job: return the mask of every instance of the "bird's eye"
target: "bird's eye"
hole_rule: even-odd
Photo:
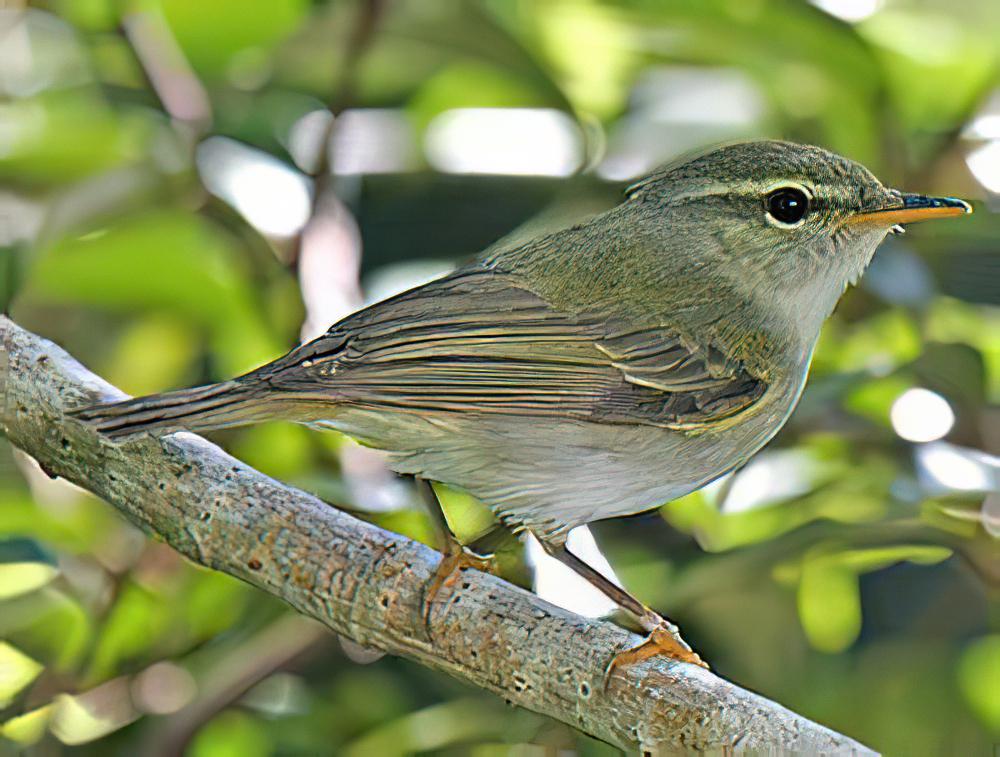
[[[794,226],[801,222],[808,212],[810,199],[808,194],[803,189],[796,187],[784,186],[771,191],[766,197],[766,207],[768,215],[780,226]]]

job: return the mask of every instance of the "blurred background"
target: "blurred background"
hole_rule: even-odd
[[[94,371],[133,395],[218,380],[270,360],[362,304],[422,282],[500,239],[548,229],[613,205],[629,180],[682,152],[724,140],[768,135],[815,143],[858,159],[895,187],[974,200],[972,218],[917,226],[884,244],[860,287],[848,293],[824,332],[802,404],[782,434],[737,475],[645,516],[597,525],[573,535],[576,546],[677,622],[718,673],[890,755],[989,754],[1000,739],[1000,468],[1000,5],[993,0],[946,3],[915,0],[544,0],[41,0],[0,2],[0,306],[21,324],[61,344]],[[224,756],[338,754],[607,755],[616,751],[560,725],[408,662],[359,650],[234,579],[197,568],[129,526],[106,504],[43,472],[0,437],[0,753]],[[225,448],[268,474],[360,511],[384,526],[428,541],[431,533],[409,486],[386,471],[377,455],[331,433],[273,424],[214,435]],[[607,606],[515,542],[500,555],[506,576],[582,613],[602,614]],[[477,504],[453,492],[446,500],[457,531],[474,536],[490,519]]]

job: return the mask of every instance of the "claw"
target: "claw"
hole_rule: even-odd
[[[430,613],[437,595],[442,589],[452,588],[461,576],[463,571],[470,568],[489,573],[493,572],[493,557],[478,555],[465,547],[455,543],[454,548],[444,554],[426,590],[424,600],[424,616],[425,622],[429,621]]]
[[[606,669],[604,685],[606,690],[612,676],[617,668],[630,666],[656,656],[665,656],[671,659],[697,665],[709,670],[708,664],[682,639],[676,626],[667,622],[662,623],[651,632],[644,642],[635,647],[622,651],[613,658]]]

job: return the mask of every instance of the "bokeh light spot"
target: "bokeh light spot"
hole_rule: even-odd
[[[566,114],[554,109],[509,108],[461,108],[448,111],[436,117],[427,128],[425,145],[428,159],[436,169],[450,173],[566,176],[574,172],[582,161],[582,139],[576,124]]]
[[[224,137],[211,137],[199,145],[197,153],[197,164],[206,187],[214,194],[229,203],[245,217],[248,222],[265,234],[277,237],[290,237],[299,232],[309,219],[312,204],[310,182],[292,167],[268,154]]]
[[[813,4],[830,14],[848,22],[857,22],[865,19],[876,13],[880,8],[882,4],[881,0],[810,0]]]
[[[944,398],[932,391],[921,388],[912,388],[900,395],[893,404],[890,411],[890,418],[894,429],[901,438],[914,442],[931,442],[944,437],[953,427],[955,420],[954,412],[949,404]]]
[[[966,161],[969,169],[979,183],[990,192],[1000,193],[1000,140],[992,140],[972,150],[967,156]]]

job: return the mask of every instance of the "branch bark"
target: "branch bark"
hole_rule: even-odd
[[[873,754],[868,748],[697,667],[653,659],[617,672],[606,692],[602,685],[606,665],[618,650],[637,644],[641,638],[610,623],[578,618],[490,575],[468,571],[453,590],[442,590],[426,624],[422,615],[422,596],[441,555],[422,545],[358,520],[309,495],[264,476],[201,438],[187,433],[113,446],[87,427],[66,417],[64,409],[124,395],[85,369],[62,349],[0,317],[0,377],[2,428],[12,443],[34,457],[50,474],[62,476],[107,500],[130,520],[196,562],[247,581],[354,641],[405,657],[495,693],[515,704],[554,718],[626,750],[654,754],[688,750],[745,750]]]

